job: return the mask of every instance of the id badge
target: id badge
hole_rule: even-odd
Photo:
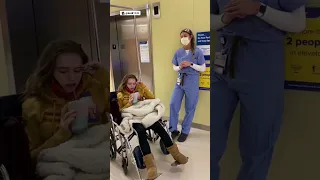
[[[224,68],[216,65],[213,65],[213,71],[220,75],[222,75],[224,71]]]
[[[214,64],[222,67],[223,69],[226,65],[227,57],[227,54],[223,54],[220,52],[216,52],[215,55],[215,59]]]
[[[179,74],[177,80],[177,85],[180,85],[181,83],[181,74]]]

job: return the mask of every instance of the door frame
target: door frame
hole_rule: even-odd
[[[153,89],[153,93],[155,94],[155,90],[154,73],[154,69],[153,50],[152,31],[152,25],[151,10],[151,6],[148,4],[147,4],[140,6],[134,7],[130,7],[114,5],[110,4],[110,8],[113,7],[117,8],[121,8],[121,10],[113,12],[110,12],[110,16],[113,16],[120,15],[120,11],[123,10],[138,10],[136,11],[142,10],[146,10],[146,14],[148,21],[148,28],[149,34],[148,38],[149,48],[149,56],[151,60],[153,70],[152,71],[152,85],[151,89]],[[140,53],[140,48],[136,31],[137,28],[136,23],[136,19],[134,15],[134,29],[136,42],[137,52],[138,58],[137,56],[138,61],[138,65],[139,75],[138,79],[142,82],[141,64]]]
[[[6,65],[6,67],[3,67],[7,69],[7,78],[8,91],[6,95],[16,94],[16,85],[14,73],[13,63],[11,46],[11,42],[9,30],[8,17],[7,13],[6,4],[5,0],[0,0],[0,31],[1,35],[0,36],[2,39],[0,39],[3,47],[4,57],[3,61],[5,61]]]

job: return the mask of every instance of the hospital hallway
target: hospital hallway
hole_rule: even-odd
[[[111,1],[110,10],[110,92],[116,92],[124,76],[130,74],[135,75],[139,81],[143,82],[146,86],[165,107],[165,111],[162,117],[164,119],[169,119],[170,113],[170,104],[171,94],[175,86],[177,74],[172,68],[171,60],[175,50],[179,48],[180,44],[175,44],[175,40],[169,41],[172,46],[168,49],[168,41],[162,41],[168,37],[164,34],[170,34],[177,38],[179,43],[179,32],[184,25],[168,28],[168,33],[163,33],[163,28],[157,28],[154,23],[157,22],[167,23],[171,21],[171,17],[161,18],[154,14],[154,7],[160,8],[161,4],[170,6],[170,3],[166,4],[164,2],[151,4],[139,5],[135,7],[129,7],[125,4],[118,4],[118,1]],[[154,156],[158,171],[160,175],[156,180],[210,180],[210,131],[209,114],[210,98],[208,89],[199,91],[199,103],[192,124],[192,128],[187,140],[183,143],[176,142],[180,151],[190,159],[187,164],[176,167],[170,166],[174,161],[171,155],[165,155],[160,148],[160,140],[153,142],[149,141],[152,153]],[[140,180],[136,167],[133,163],[130,148],[126,147],[126,151],[128,155],[128,168],[126,174],[122,166],[122,160],[121,153],[117,153],[115,160],[110,160],[110,180]],[[132,9],[139,10],[142,15],[136,16],[120,16],[120,10],[129,10]],[[180,123],[185,115],[185,104],[183,101],[179,116]],[[129,144],[134,148],[138,146],[138,141],[137,137],[133,137]],[[146,169],[140,169],[141,180],[146,178]],[[121,140],[117,140],[117,147],[119,150]],[[203,16],[199,15],[194,19],[199,19],[203,20]],[[163,8],[161,12],[167,13]],[[163,72],[167,73],[164,78]],[[204,27],[202,29],[209,29]]]
[[[154,143],[150,142],[149,143],[154,156],[155,156],[155,161],[158,169],[158,173],[163,173],[155,180],[208,180],[210,177],[210,164],[209,160],[210,156],[210,132],[193,128],[187,141],[183,143],[177,142],[178,146],[182,153],[189,157],[189,161],[186,165],[182,165],[177,167],[172,167],[170,163],[174,162],[173,158],[169,155],[164,155],[161,150],[159,144],[159,140]],[[110,180],[140,180],[134,166],[131,161],[130,155],[129,160],[128,173],[126,176],[124,173],[121,166],[121,158],[118,154],[116,161],[111,161],[110,172]],[[144,170],[140,170],[142,179],[145,179],[146,169],[142,169]],[[131,142],[133,149],[137,143],[137,139],[133,138]]]

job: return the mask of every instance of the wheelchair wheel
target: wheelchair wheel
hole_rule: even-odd
[[[142,169],[146,168],[145,164],[144,166],[143,155],[141,151],[139,146],[136,146],[133,151],[134,152],[132,152],[136,162],[137,167],[140,169]]]
[[[113,129],[111,129],[110,138],[110,156],[111,160],[115,160],[117,155],[117,147],[116,143],[115,132],[114,133]]]
[[[153,143],[157,141],[158,140],[160,136],[152,131],[153,130],[148,130],[147,133],[147,139],[151,142]]]
[[[152,136],[151,130],[147,130],[146,135],[147,133],[147,138],[150,142],[154,142],[152,141],[154,140]]]
[[[125,175],[129,174],[128,173],[128,160],[125,156],[125,159],[123,156],[122,161],[122,167]]]
[[[163,154],[168,155],[169,153],[163,141],[162,140],[161,138],[160,140],[160,144],[161,152],[162,150]]]
[[[119,134],[119,137],[118,135],[121,144],[120,149],[119,147],[122,159],[122,168],[124,172],[125,175],[127,175],[128,171],[128,164],[127,143],[124,136]]]

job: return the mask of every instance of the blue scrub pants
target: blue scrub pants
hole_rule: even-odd
[[[182,86],[176,84],[175,88],[172,95],[170,103],[170,119],[169,123],[170,131],[172,132],[176,130],[177,130],[177,128],[179,117],[179,113],[184,95],[185,95],[185,111],[186,113],[183,121],[182,122],[182,133],[187,134],[189,134],[194,116],[196,108],[198,102],[199,86],[199,75],[197,74],[188,74],[188,75],[184,77],[184,85]]]
[[[270,46],[260,44],[258,45],[253,43],[239,51],[236,61],[236,79],[231,79],[224,75],[219,75],[212,72],[210,98],[211,98],[210,111],[211,120],[210,125],[211,129],[210,133],[211,149],[211,180],[219,180],[220,172],[220,168],[219,163],[226,149],[229,130],[235,109],[240,102],[240,124],[239,147],[242,160],[242,165],[238,175],[237,180],[266,180],[268,171],[271,161],[275,143],[279,133],[282,120],[284,95],[283,85],[284,79],[284,69],[282,52],[283,48],[282,44],[273,48]],[[274,52],[261,54],[261,50],[271,50]],[[250,55],[248,51],[252,52]]]

